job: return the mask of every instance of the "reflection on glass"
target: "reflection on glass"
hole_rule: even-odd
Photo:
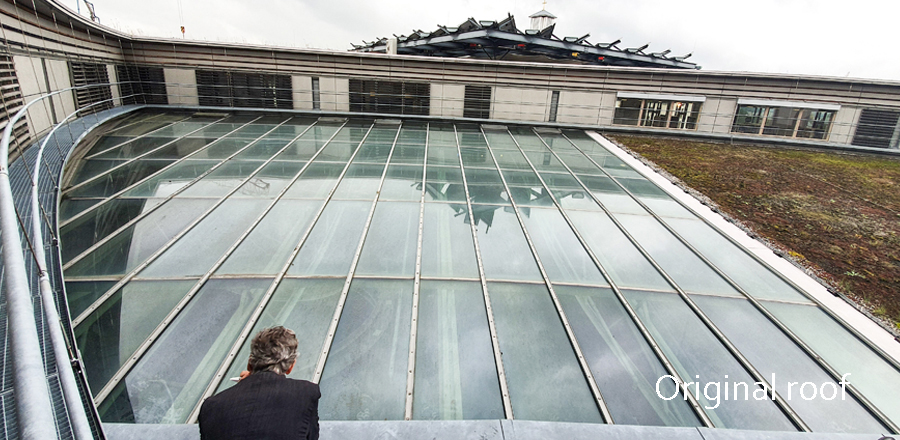
[[[323,420],[402,420],[404,415],[413,287],[411,281],[375,280],[354,280],[349,292],[326,364],[321,381],[322,397],[319,404],[319,415]]]
[[[339,279],[283,279],[245,342],[218,388],[217,393],[236,384],[228,378],[237,377],[241,371],[246,370],[249,353],[249,342],[262,329],[281,325],[294,331],[298,337],[297,361],[289,377],[294,379],[313,380],[315,367],[320,355],[344,282]]]
[[[69,309],[70,316],[74,318],[78,316],[114,285],[117,281],[104,281],[84,282],[70,281],[65,283],[66,294],[66,298]]]
[[[70,198],[85,197],[108,197],[159,171],[173,162],[169,160],[137,160],[105,175],[105,176],[76,189],[66,192],[65,196]]]
[[[769,299],[808,303],[812,302],[788,284],[736,246],[711,227],[698,220],[686,220],[669,218],[664,220],[683,237],[708,258],[714,264],[740,286],[747,293],[758,299]]]
[[[189,184],[195,179],[207,171],[220,162],[208,160],[191,160],[179,163],[123,193],[120,197],[167,197]]]
[[[75,328],[76,339],[85,367],[90,373],[87,378],[92,392],[98,392],[111,378],[187,293],[196,281],[182,281],[130,282],[119,290]]]
[[[667,374],[664,368],[615,295],[608,289],[565,286],[555,285],[554,288],[614,420],[618,424],[665,426],[699,426],[699,421],[681,394],[673,400],[662,400],[656,393],[656,384],[659,378]],[[677,392],[673,381],[666,381],[660,385],[660,395],[671,396]]]
[[[331,192],[335,185],[338,178],[345,168],[345,164],[329,163],[322,163],[313,161],[284,195],[283,198],[306,198],[323,199]]]
[[[518,419],[531,420],[602,423],[602,419],[546,287],[538,285],[525,285],[506,283],[489,283],[488,287],[514,415]]]
[[[214,210],[186,234],[177,241],[163,254],[139,274],[143,277],[160,277],[199,276],[204,275],[245,230],[251,225],[271,201],[266,199],[228,199]]]
[[[292,275],[320,275],[347,276],[354,255],[357,249],[368,214],[371,202],[363,202],[333,201],[329,203],[316,223],[312,231],[294,261],[288,273]]]
[[[393,200],[416,201],[420,200],[422,195],[423,171],[422,166],[406,166],[390,164],[381,189],[380,196],[380,200]]]
[[[773,387],[815,432],[847,432],[870,433],[884,432],[885,428],[878,422],[853,397],[840,398],[840,385],[823,370],[758,310],[750,302],[745,300],[696,295],[693,299],[725,335],[764,377],[776,377]],[[833,392],[837,398],[827,399],[825,393],[812,399],[803,398],[798,388],[789,386],[790,381],[800,384],[812,382],[818,391]],[[810,394],[808,385],[804,390],[808,398]]]
[[[619,214],[614,215],[624,227],[659,266],[685,291],[736,296],[742,296],[737,291],[666,229],[654,217]]]
[[[499,419],[504,417],[499,385],[481,287],[477,282],[423,281],[420,290],[417,339],[413,418],[430,420]]]
[[[386,202],[378,202],[355,273],[359,275],[412,276],[415,270],[420,205],[416,203]]]
[[[60,228],[61,254],[63,263],[67,262],[142,213],[145,209],[146,199],[113,199],[72,222]]]
[[[479,246],[484,268],[485,275],[488,279],[511,280],[538,280],[542,279],[536,263],[514,212],[511,207],[506,207],[486,205],[472,205],[477,228]]]
[[[840,374],[850,374],[847,378],[860,392],[893,421],[900,420],[900,399],[896,399],[900,392],[900,372],[886,362],[854,336],[817,307],[770,302],[766,301],[763,305],[796,334]]]
[[[301,162],[279,161],[272,161],[267,164],[256,174],[239,188],[231,197],[276,197],[301,171],[305,164]]]
[[[797,430],[771,400],[739,399],[725,400],[721,394],[717,402],[713,384],[704,395],[705,384],[745,383],[754,388],[755,381],[720,343],[710,331],[689,308],[677,294],[665,293],[624,291],[625,296],[668,358],[685,381],[700,382],[699,396],[696,389],[689,388],[717,428],[790,431]]]
[[[351,199],[372,200],[376,196],[384,169],[384,165],[357,164],[351,164],[336,190],[333,196],[334,199]]]
[[[285,148],[287,144],[287,140],[263,138],[265,139],[255,141],[250,147],[249,147],[236,156],[235,159],[244,160],[251,160],[255,159],[264,160],[268,159],[279,153],[281,149]]]
[[[602,275],[581,244],[563,217],[557,210],[519,208],[530,236],[550,280],[556,282],[567,282],[608,286]]]
[[[463,186],[462,174],[459,167],[437,167],[428,165],[426,173],[426,200],[433,201],[441,201],[466,202],[465,188]]]
[[[568,215],[585,241],[618,287],[647,288],[672,291],[672,288],[616,226],[606,214],[597,212],[575,211],[568,211]]]
[[[66,277],[113,275],[128,273],[144,261],[211,206],[216,201],[211,199],[173,199],[133,225],[124,230],[70,267],[64,273]]]
[[[197,294],[125,378],[99,406],[101,417],[104,422],[166,423],[184,423],[201,396],[272,280],[266,279],[246,280],[210,280]]]
[[[179,159],[205,148],[209,144],[216,140],[215,138],[185,138],[176,141],[153,152],[147,155],[146,158],[151,159]]]
[[[466,213],[466,204],[433,204],[429,203],[425,205],[423,228],[422,276],[443,277],[461,277],[478,278],[478,273],[471,230]]]
[[[175,140],[175,138],[155,137],[132,138],[110,137],[104,137],[87,155],[97,154],[91,158],[102,159],[129,159],[134,158],[160,147]],[[131,141],[115,146],[112,141],[120,141],[118,142]],[[116,148],[111,147],[116,146]]]
[[[322,201],[297,200],[283,199],[278,201],[260,223],[234,251],[216,272],[216,274],[277,274],[284,266],[291,253],[310,224],[315,214],[322,205]]]
[[[253,140],[245,139],[236,139],[228,137],[220,140],[191,156],[191,159],[225,159],[248,145]]]

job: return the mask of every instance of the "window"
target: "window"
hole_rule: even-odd
[[[700,97],[687,97],[642,95],[626,93],[620,93],[617,100],[613,123],[617,125],[630,125],[635,126],[693,130],[696,126],[701,106],[704,98]]]
[[[293,109],[291,77],[287,75],[282,75],[220,71],[196,70],[197,87],[200,105],[206,106]]]
[[[349,84],[350,112],[386,113],[391,114],[418,115],[428,115],[430,111],[430,83],[415,83],[392,81],[385,81],[350,79]]]
[[[120,65],[116,67],[120,93],[124,104],[134,104],[139,103],[168,105],[167,92],[163,69],[158,67],[127,65]]]
[[[754,102],[739,100],[739,104],[733,121],[732,132],[796,138],[819,139],[827,139],[837,108],[829,109],[811,108],[800,103],[793,105],[789,103],[776,103]]]
[[[491,86],[485,86],[466,85],[464,95],[464,109],[463,116],[467,118],[490,119],[491,95]]]
[[[896,111],[875,109],[863,109],[858,122],[852,144],[854,145],[881,148],[897,147],[897,124],[900,117],[900,112]]]
[[[80,109],[86,108],[82,114],[86,114],[108,109],[113,107],[111,90],[109,86],[109,77],[106,65],[102,64],[70,62],[69,64],[73,87],[84,86],[95,84],[105,84],[101,86],[80,88],[75,90],[76,105]]]
[[[318,77],[311,78],[312,102],[312,108],[315,110],[321,110],[320,89],[320,83]]]
[[[550,112],[548,122],[556,122],[557,118],[558,107],[560,92],[558,91],[553,91],[552,93],[550,107]]]

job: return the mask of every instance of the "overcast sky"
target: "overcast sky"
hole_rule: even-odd
[[[649,53],[672,49],[671,55],[694,54],[690,61],[700,64],[704,70],[744,71],[900,80],[900,58],[897,54],[897,19],[900,15],[900,0],[684,0],[678,1],[646,0],[548,0],[546,9],[558,17],[556,31],[557,37],[590,35],[589,43],[602,43],[622,39],[621,47],[638,47],[650,42]],[[512,12],[520,29],[529,28],[528,16],[542,8],[541,1],[527,0],[388,0],[374,1],[352,0],[256,0],[92,0],[103,24],[138,36],[181,37],[179,28],[183,20],[187,39],[267,44],[276,46],[346,50],[360,41],[411,33],[413,29],[433,32],[438,24],[456,26],[471,17],[481,20],[500,20]],[[77,0],[59,0],[75,11]]]

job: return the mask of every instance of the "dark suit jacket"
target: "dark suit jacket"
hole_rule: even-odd
[[[240,381],[233,387],[207,399],[202,405],[199,416],[201,440],[277,440],[318,439],[318,400],[321,396],[318,385],[307,381],[290,379],[269,370],[255,373]]]

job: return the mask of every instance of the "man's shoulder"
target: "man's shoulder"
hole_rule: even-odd
[[[295,379],[289,378],[285,378],[285,382],[289,384],[289,386],[296,390],[314,394],[319,398],[320,394],[319,385],[309,381],[305,380]]]

